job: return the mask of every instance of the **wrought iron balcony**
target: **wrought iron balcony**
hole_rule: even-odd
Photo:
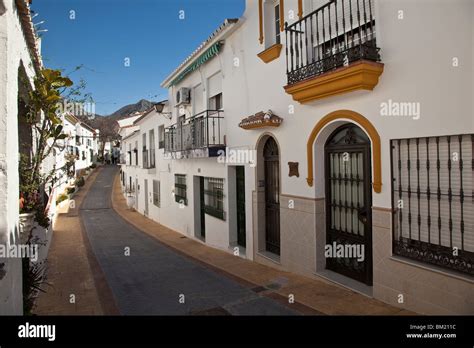
[[[219,150],[225,150],[224,135],[222,131],[224,129],[223,118],[223,111],[219,110],[206,110],[185,120],[185,122],[175,124],[165,129],[165,154],[171,155],[175,154],[179,157],[215,157],[219,155]]]
[[[287,77],[288,84],[285,88],[295,99],[301,102],[306,102],[339,93],[338,89],[348,91],[356,89],[372,89],[377,84],[379,75],[383,72],[383,64],[377,63],[381,61],[376,41],[375,22],[373,5],[376,0],[332,0],[294,23],[285,27],[286,35]],[[360,74],[358,79],[349,79],[341,81],[341,77],[354,76],[354,72]],[[338,73],[337,79],[339,82],[335,84],[330,75],[333,71]],[[320,80],[315,84],[314,80],[325,75],[324,80]],[[308,93],[308,87],[317,89]]]

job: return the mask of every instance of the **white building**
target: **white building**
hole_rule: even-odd
[[[247,2],[246,10],[240,21],[228,20],[163,82],[169,93],[170,120],[154,111],[135,121],[133,130],[122,139],[122,151],[126,150],[130,159],[122,168],[122,183],[136,189],[136,209],[165,225],[211,246],[233,252],[238,248],[240,255],[269,266],[315,278],[323,278],[393,305],[424,314],[474,314],[474,209],[472,199],[473,176],[472,172],[474,120],[474,50],[474,2],[464,0],[445,2],[337,1],[260,0]],[[150,169],[145,158],[151,149],[150,134],[154,131],[154,147],[160,138],[160,126],[165,126],[163,155],[157,149],[155,168]],[[225,162],[219,155],[224,148],[226,152]]]
[[[33,84],[33,78],[40,69],[42,65],[38,47],[38,41],[32,24],[28,1],[24,0],[7,1],[0,0],[0,120],[0,243],[8,247],[18,242],[18,221],[19,211],[18,207],[19,189],[18,164],[19,158],[18,154],[21,150],[19,142],[19,115],[24,112],[24,100]],[[0,314],[18,315],[23,313],[22,296],[22,282],[21,259],[8,258],[10,259],[0,259]]]
[[[119,130],[118,134],[122,140],[134,132],[140,129],[139,128],[139,127],[134,125],[134,121],[138,119],[141,115],[133,115],[135,116],[130,116],[123,119],[117,121],[117,122],[119,126]],[[124,144],[122,141],[120,144],[120,162],[121,164],[125,164],[125,163],[126,156],[128,149]]]
[[[98,136],[96,130],[88,125],[84,122],[79,122],[75,124],[76,128],[75,139],[75,149],[77,157],[75,164],[76,175],[85,169],[90,167],[96,161],[98,145],[97,144],[98,140]]]
[[[85,122],[81,121],[76,117],[71,114],[67,114],[63,116],[64,132],[67,136],[66,143],[67,149],[67,153],[75,155],[74,170],[74,175],[77,176],[80,172],[89,167],[95,162],[96,164],[99,147],[98,143],[99,139],[100,131],[89,126]]]

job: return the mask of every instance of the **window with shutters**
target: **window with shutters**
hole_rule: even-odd
[[[165,129],[164,125],[160,125],[158,128],[158,132],[159,142],[158,148],[161,149],[165,147]]]
[[[219,219],[225,220],[224,201],[224,179],[220,178],[215,178],[206,177],[204,180],[204,201],[205,207],[204,207],[206,214],[213,216]]]
[[[268,48],[276,44],[280,44],[281,42],[282,21],[281,14],[282,9],[280,0],[265,0],[263,4],[264,18],[263,20],[264,32],[265,47]]]
[[[155,133],[153,129],[149,131],[149,149],[148,153],[149,153],[148,159],[149,163],[149,168],[155,168],[156,157],[155,154]]]
[[[187,192],[186,179],[186,175],[180,174],[175,174],[175,194],[174,192],[176,202],[182,204],[187,205]]]
[[[153,180],[153,204],[158,207],[162,206],[161,205],[160,188],[160,181],[156,180]]]
[[[392,162],[393,235],[393,254],[402,256],[474,276],[474,209],[473,198],[474,134],[391,140]]]
[[[222,74],[220,71],[208,78],[208,95],[209,99],[208,108],[210,110],[220,110],[223,108],[222,91]]]
[[[275,28],[275,41],[278,45],[279,44],[281,43],[281,39],[280,34],[281,33],[280,28],[280,6],[278,3],[274,8],[274,14],[275,24],[274,22]]]
[[[204,111],[204,107],[203,103],[204,93],[202,84],[199,84],[193,88],[193,100],[192,98],[193,104],[193,114],[197,114],[203,111]]]
[[[223,102],[222,98],[223,94],[221,93],[218,94],[214,96],[209,99],[209,109],[212,110],[222,110],[223,108]]]

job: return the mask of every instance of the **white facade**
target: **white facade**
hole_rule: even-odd
[[[169,108],[171,120],[153,111],[133,124],[137,127],[122,141],[122,153],[138,149],[138,163],[123,165],[123,184],[137,187],[137,210],[162,224],[214,247],[232,252],[237,245],[236,184],[237,163],[224,163],[202,150],[169,151],[156,150],[156,169],[141,169],[144,133],[148,142],[150,130],[157,132],[160,125],[168,127],[181,121],[179,116],[184,115],[184,122],[215,104],[214,96],[221,93],[220,106],[223,110],[222,134],[228,155],[234,150],[246,150],[256,161],[245,164],[245,248],[239,247],[240,255],[270,266],[312,277],[322,277],[396,306],[427,314],[474,314],[472,295],[474,288],[473,276],[393,254],[392,248],[394,229],[392,209],[398,212],[402,209],[393,203],[392,180],[397,177],[390,140],[412,138],[411,156],[417,155],[413,144],[429,136],[431,161],[436,137],[452,136],[454,148],[459,134],[466,134],[464,142],[474,131],[474,24],[474,2],[463,0],[447,2],[411,2],[375,1],[373,11],[375,33],[383,70],[373,90],[360,89],[346,93],[344,85],[355,81],[333,82],[331,96],[311,101],[299,102],[283,89],[287,86],[286,33],[281,30],[279,48],[275,38],[275,5],[289,25],[297,21],[300,9],[305,16],[326,1],[304,1],[304,8],[299,9],[297,0],[281,1],[264,1],[261,13],[258,1],[247,1],[246,11],[239,22],[229,21],[218,30],[162,83],[169,89]],[[368,168],[363,177],[370,176],[368,213],[370,230],[370,280],[366,285],[326,268],[327,212],[330,208],[327,187],[330,180],[326,173],[325,145],[334,131],[345,125],[359,129],[370,142]],[[265,170],[264,147],[270,137],[277,143],[278,173],[277,177],[279,253],[269,252],[266,242],[266,186],[269,181]],[[205,213],[205,238],[201,237],[200,176],[223,179],[223,220]],[[237,125],[245,118],[268,110],[283,119],[279,127],[244,129]],[[466,236],[463,247],[472,259],[474,248],[472,205],[466,202],[464,220]],[[176,202],[175,174],[185,174],[187,205]],[[386,109],[398,103],[414,106],[408,115],[387,114]],[[152,180],[160,180],[160,208],[153,204]],[[448,207],[439,205],[446,239]],[[434,176],[434,163],[429,176],[424,163],[418,185],[428,183],[422,178]],[[217,53],[202,63],[203,55],[216,44],[220,45]],[[467,195],[474,179],[467,171],[463,177]],[[322,75],[325,80],[352,67],[349,63],[341,69]],[[467,144],[464,148],[464,163],[469,163],[473,151]],[[448,168],[440,171],[442,187],[448,180]],[[183,87],[190,91],[190,103],[180,104],[186,94]],[[425,234],[427,216],[423,215],[419,223]],[[297,164],[298,175],[288,175]],[[451,232],[458,234],[459,220]],[[300,55],[306,49],[302,38]],[[175,131],[187,135],[178,125]],[[439,240],[445,249],[449,242]],[[422,154],[419,161],[426,161],[426,155]],[[410,211],[415,222],[416,210]],[[427,208],[419,204],[424,215]],[[454,213],[453,221],[461,218]],[[400,293],[406,300],[400,303]]]
[[[97,146],[98,139],[95,128],[93,129],[82,122],[78,122],[75,126],[76,126],[75,138],[75,143],[77,158],[75,164],[75,169],[77,174],[80,171],[90,167],[95,161],[97,155],[97,151],[98,145]]]
[[[63,132],[68,136],[65,140],[66,151],[62,153],[62,159],[58,159],[56,166],[60,167],[59,163],[66,163],[64,156],[68,153],[76,156],[74,167],[75,175],[78,175],[79,171],[89,168],[92,164],[96,162],[99,149],[99,137],[100,133],[99,130],[92,128],[71,114],[67,114],[62,116],[63,126]]]
[[[35,42],[31,35],[32,27],[27,1],[1,1],[0,3],[0,140],[0,243],[9,246],[18,242],[18,208],[19,188],[18,165],[19,158],[18,129],[18,114],[19,70],[26,80],[31,86],[35,72],[34,67],[40,67],[39,57]],[[21,259],[1,259],[0,264],[0,314],[19,315],[23,312],[22,301]],[[25,19],[27,24],[21,26],[20,17]]]

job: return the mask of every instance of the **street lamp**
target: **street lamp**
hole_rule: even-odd
[[[162,114],[169,119],[173,118],[172,117],[172,112],[163,112],[165,104],[163,103],[158,103],[154,105],[155,109],[158,113]]]

